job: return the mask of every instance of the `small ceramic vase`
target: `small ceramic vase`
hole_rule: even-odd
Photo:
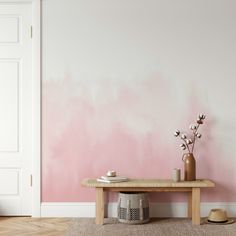
[[[187,181],[195,181],[196,179],[196,162],[194,157],[192,153],[187,153],[183,155],[182,159],[184,163],[184,180]]]

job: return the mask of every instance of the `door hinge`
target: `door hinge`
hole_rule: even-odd
[[[33,35],[33,26],[31,26],[30,29],[30,36],[32,39]]]
[[[30,178],[30,186],[32,187],[33,182],[33,178],[31,173]]]

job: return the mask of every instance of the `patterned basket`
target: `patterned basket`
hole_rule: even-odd
[[[138,224],[145,223],[149,221],[149,206],[148,193],[142,192],[121,192],[119,193],[118,204],[118,210],[117,208],[119,222],[131,224]]]

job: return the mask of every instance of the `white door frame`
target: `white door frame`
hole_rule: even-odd
[[[0,4],[12,4],[31,3],[32,9],[32,25],[33,29],[32,46],[32,99],[32,145],[32,177],[33,175],[32,184],[32,213],[31,213],[33,217],[41,217],[41,0],[0,0]]]
[[[32,217],[40,217],[41,215],[41,155],[41,0],[32,0],[32,24],[33,28],[32,49],[33,54],[32,57],[32,63],[33,93],[33,110],[32,108],[33,115],[32,119],[33,143],[32,174],[33,176],[32,191]]]

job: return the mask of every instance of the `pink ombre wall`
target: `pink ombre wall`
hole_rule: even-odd
[[[110,169],[115,169],[119,174],[131,177],[170,178],[173,168],[182,168],[182,152],[179,148],[180,141],[173,137],[173,131],[177,128],[188,131],[189,123],[194,121],[200,111],[208,116],[201,130],[203,137],[196,145],[195,154],[197,162],[197,178],[210,178],[216,182],[216,188],[204,192],[203,201],[231,202],[236,201],[236,178],[236,163],[235,126],[236,112],[231,103],[235,100],[236,73],[235,69],[236,53],[236,34],[235,30],[236,18],[234,11],[236,3],[230,0],[182,0],[178,1],[150,0],[103,0],[99,1],[91,0],[84,1],[72,0],[43,0],[43,48],[42,135],[42,202],[94,201],[94,191],[80,187],[80,183],[83,178],[100,176]],[[153,201],[169,201],[173,196],[176,201],[185,200],[180,194],[174,196],[152,195]]]

